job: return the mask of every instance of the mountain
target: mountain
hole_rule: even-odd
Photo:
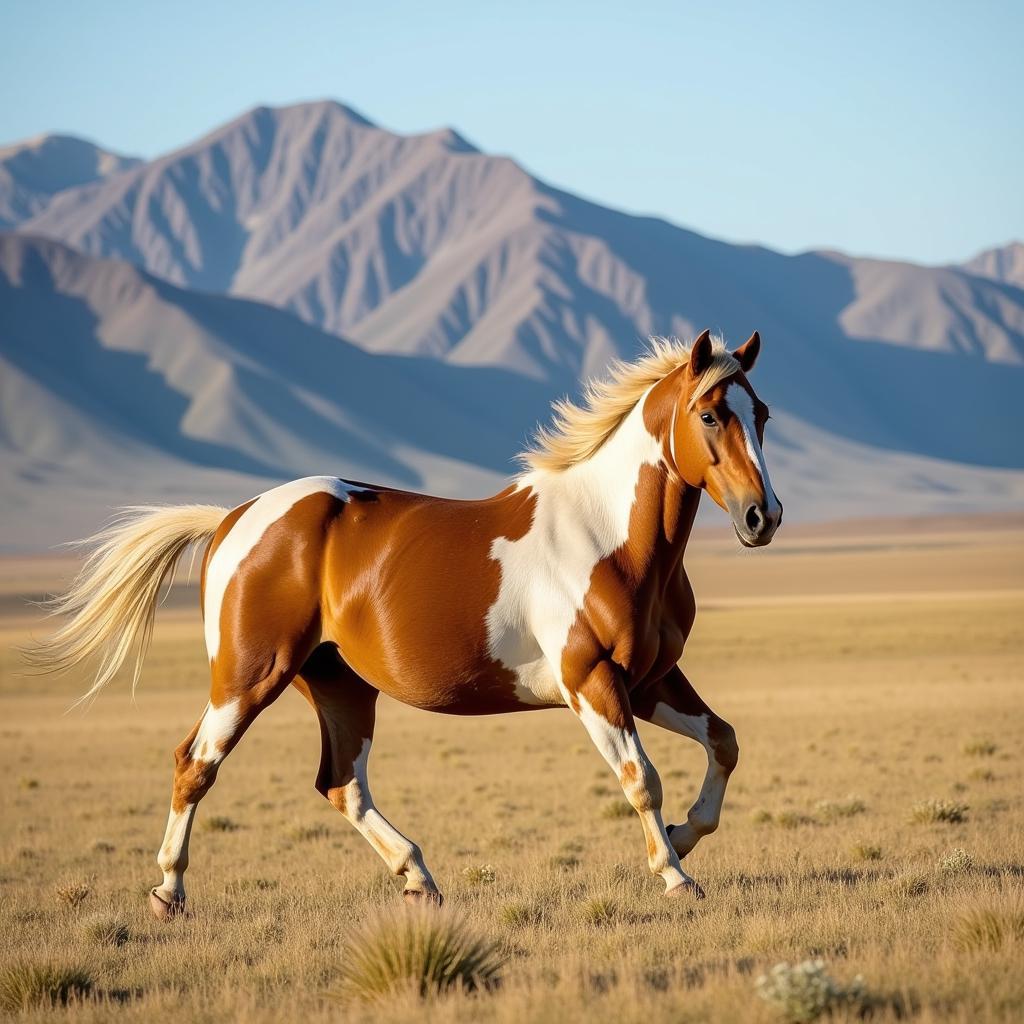
[[[5,241],[6,290],[0,291],[0,349],[7,378],[3,420],[14,494],[31,504],[102,449],[90,486],[100,484],[125,449],[124,466],[160,459],[175,461],[167,473],[131,473],[102,496],[113,505],[128,486],[135,501],[153,478],[184,493],[193,479],[242,499],[252,482],[309,472],[337,472],[456,494],[481,493],[496,483],[553,396],[578,390],[580,378],[601,372],[612,357],[633,357],[649,334],[691,335],[707,325],[741,341],[756,327],[766,341],[754,383],[773,408],[768,455],[790,519],[1002,509],[1023,501],[1024,291],[973,272],[815,252],[793,256],[715,241],[662,220],[612,211],[546,185],[507,158],[484,155],[451,129],[400,137],[339,104],[326,102],[251,111],[189,146],[91,184],[64,189]]]
[[[962,265],[963,269],[973,274],[1024,289],[1024,242],[1013,241],[1003,246],[993,248],[982,252]]]
[[[40,213],[58,193],[79,186],[87,186],[113,177],[125,170],[140,164],[138,159],[119,155],[101,148],[88,141],[68,135],[47,134],[22,142],[0,147],[0,229],[11,228]]]

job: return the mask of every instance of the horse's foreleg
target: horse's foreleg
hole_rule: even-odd
[[[738,761],[738,747],[733,727],[714,713],[696,692],[678,667],[674,667],[658,684],[633,702],[636,715],[673,732],[692,738],[701,744],[707,752],[708,765],[700,793],[688,813],[686,823],[668,826],[669,838],[680,857],[685,857],[702,837],[714,831],[718,826],[728,780]]]
[[[322,738],[322,753],[316,788],[353,825],[385,862],[393,873],[405,879],[404,895],[407,900],[423,900],[440,903],[442,898],[417,846],[394,827],[374,806],[368,783],[367,765],[375,724],[375,708],[378,691],[363,680],[342,660],[334,644],[326,643],[316,649],[294,684],[309,700],[318,716]]]
[[[644,751],[637,733],[628,699],[615,666],[609,662],[601,662],[575,685],[567,680],[569,704],[587,730],[593,742],[617,776],[627,800],[639,816],[645,834],[650,871],[664,879],[667,894],[675,895],[690,891],[699,897],[703,894],[696,882],[682,870],[678,855],[670,843],[661,813],[662,787],[658,773]]]

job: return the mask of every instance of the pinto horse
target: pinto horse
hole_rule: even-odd
[[[214,782],[221,764],[259,714],[291,684],[301,691],[319,718],[323,748],[315,787],[356,827],[404,884],[405,898],[440,902],[441,896],[419,848],[379,813],[369,792],[368,765],[379,693],[430,711],[474,715],[566,706],[578,718],[618,778],[643,827],[650,870],[664,880],[668,896],[704,894],[680,863],[702,837],[717,828],[727,782],[739,755],[733,728],[706,705],[678,666],[696,607],[682,559],[703,490],[729,512],[739,541],[748,548],[769,543],[783,512],[772,488],[761,447],[768,411],[746,379],[761,349],[758,333],[732,353],[705,330],[690,347],[660,339],[636,363],[614,365],[608,380],[588,386],[582,403],[557,402],[554,422],[522,457],[524,471],[508,488],[484,500],[451,500],[324,476],[285,483],[232,510],[205,506],[138,508],[94,539],[98,546],[56,608],[71,618],[33,653],[43,668],[64,669],[97,654],[100,668],[84,700],[99,691],[136,647],[134,687],[150,635],[161,588],[186,548],[204,542],[201,600],[212,683],[209,704],[178,748],[169,818],[157,859],[164,881],[149,894],[152,911],[161,919],[183,911],[190,831],[197,806]],[[708,768],[699,794],[683,824],[664,825],[661,781],[639,740],[635,717],[699,741],[707,751]]]

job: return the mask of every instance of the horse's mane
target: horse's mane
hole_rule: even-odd
[[[553,422],[548,426],[541,426],[535,434],[532,445],[518,457],[526,470],[560,471],[588,459],[600,448],[651,387],[689,360],[692,345],[671,338],[655,337],[649,340],[647,350],[634,362],[613,361],[605,379],[587,381],[579,405],[566,398],[553,402]],[[726,348],[723,338],[714,336],[712,362],[699,381],[690,399],[690,405],[723,379],[740,370],[740,364]]]

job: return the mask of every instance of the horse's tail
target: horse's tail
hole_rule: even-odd
[[[99,659],[94,682],[76,704],[95,696],[125,662],[134,646],[136,650],[132,687],[134,691],[151,638],[162,585],[172,580],[176,563],[189,546],[211,538],[230,510],[214,506],[191,505],[172,507],[133,507],[122,510],[109,527],[81,543],[94,549],[66,593],[47,603],[53,615],[70,615],[70,619],[47,638],[24,652],[31,666],[45,672],[64,672],[95,656]]]

